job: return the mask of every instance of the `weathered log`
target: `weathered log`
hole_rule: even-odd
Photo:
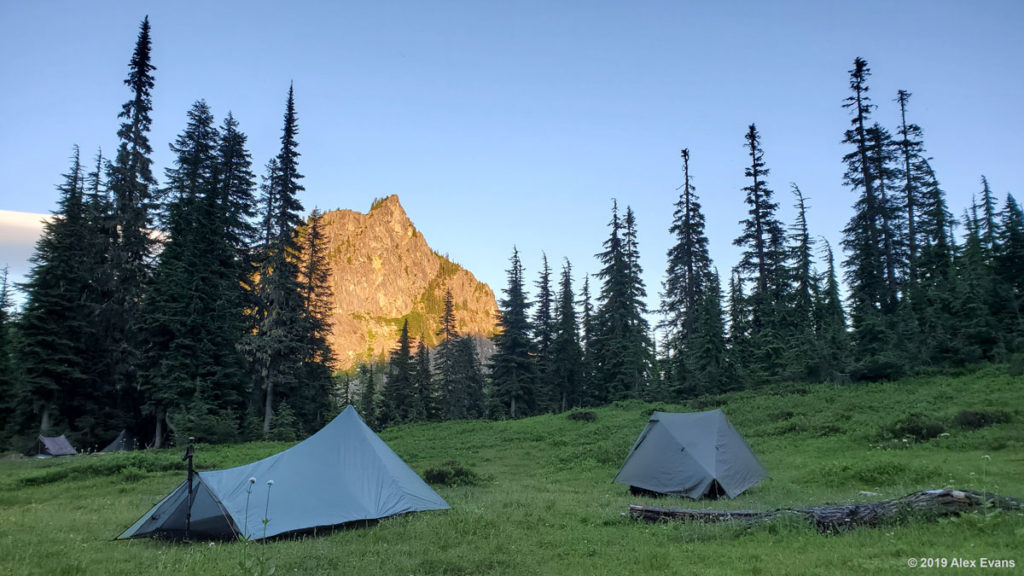
[[[800,516],[810,521],[822,532],[833,532],[860,526],[874,526],[908,517],[916,517],[928,519],[956,515],[987,507],[1008,510],[1022,510],[1024,506],[1019,500],[994,494],[963,490],[942,489],[916,492],[900,498],[873,503],[834,505],[806,508],[783,508],[766,511],[740,510],[732,511],[718,510],[675,509],[633,505],[629,507],[629,517],[649,522],[676,521],[704,522],[743,521],[748,523],[769,521],[784,515]]]

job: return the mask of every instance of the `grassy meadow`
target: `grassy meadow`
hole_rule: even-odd
[[[233,542],[178,543],[149,540],[112,540],[185,478],[179,449],[40,460],[0,459],[0,575],[80,575],[343,574],[419,575],[538,574],[891,574],[910,571],[908,558],[1002,559],[1015,561],[1014,573],[1024,567],[1024,513],[989,511],[933,522],[913,518],[884,526],[824,536],[795,519],[762,524],[643,524],[622,517],[629,504],[722,509],[770,509],[893,499],[920,489],[954,487],[1024,497],[1024,379],[1000,365],[963,375],[919,377],[896,382],[848,385],[788,385],[755,392],[739,392],[679,405],[620,403],[593,410],[594,421],[571,420],[565,414],[496,422],[474,421],[409,425],[385,430],[380,436],[417,472],[455,459],[479,475],[476,485],[434,487],[453,509],[386,519],[371,526],[252,544]],[[771,477],[736,499],[711,502],[630,497],[628,488],[611,481],[652,410],[702,410],[720,406],[758,455]],[[253,443],[241,445],[197,447],[196,464],[202,470],[240,465],[285,449],[285,443]]]

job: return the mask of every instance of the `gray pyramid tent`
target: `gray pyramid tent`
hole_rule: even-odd
[[[191,510],[191,537],[223,539],[244,535],[253,539],[418,511],[450,508],[447,504],[365,424],[353,407],[349,406],[340,415],[311,437],[280,453],[250,464],[223,470],[198,472],[194,477]],[[180,537],[184,535],[188,494],[186,480],[117,538],[122,539],[147,536]],[[269,518],[264,531],[263,520]]]
[[[732,499],[767,476],[757,458],[720,409],[711,411],[691,413],[654,412],[617,475],[614,481],[655,493],[681,495],[696,499],[724,494]]]
[[[64,435],[56,437],[50,437],[38,436],[41,443],[40,455],[51,456],[62,456],[75,455],[77,452]]]
[[[107,453],[125,451],[131,451],[137,449],[138,445],[137,440],[126,430],[122,430],[114,440],[101,450],[102,453]]]

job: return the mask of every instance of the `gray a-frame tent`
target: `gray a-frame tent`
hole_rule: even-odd
[[[106,453],[137,450],[138,446],[138,443],[135,437],[130,434],[127,430],[122,430],[115,439],[99,452]]]
[[[149,536],[179,538],[184,536],[187,510],[191,509],[190,534],[192,538],[227,539],[242,536],[255,539],[419,511],[445,509],[450,507],[364,423],[353,407],[349,406],[325,427],[309,438],[287,450],[254,463],[224,470],[198,472],[193,479],[191,503],[186,480],[117,538],[122,539]]]
[[[63,434],[57,437],[51,437],[39,436],[39,440],[41,444],[41,449],[39,453],[42,456],[70,456],[78,453]]]
[[[720,409],[694,413],[653,412],[645,428],[635,443],[614,481],[643,490],[663,494],[681,495],[696,499],[723,494],[732,499],[767,476],[765,471],[745,440],[738,433]]]

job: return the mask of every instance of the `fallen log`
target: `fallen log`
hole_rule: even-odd
[[[963,490],[941,489],[915,492],[901,498],[871,503],[840,505],[830,505],[807,508],[783,508],[766,511],[742,510],[729,511],[725,510],[675,509],[635,505],[629,506],[629,517],[648,522],[680,521],[709,523],[731,521],[741,521],[749,523],[769,521],[782,516],[798,516],[814,523],[820,532],[834,532],[861,526],[872,527],[910,517],[930,519],[946,516],[953,516],[980,509],[989,508],[1008,510],[1023,510],[1024,506],[1020,500],[995,494]]]

